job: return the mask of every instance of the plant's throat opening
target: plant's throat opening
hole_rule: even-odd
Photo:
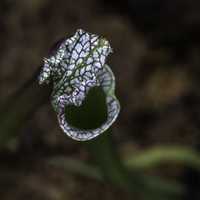
[[[106,95],[104,93],[101,87],[95,87],[91,88],[85,99],[80,107],[72,106],[66,106],[65,111],[65,116],[69,124],[80,129],[95,129],[99,127],[106,121],[107,117],[107,116]]]

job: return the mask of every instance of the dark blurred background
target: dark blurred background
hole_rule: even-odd
[[[146,197],[140,195],[143,190],[143,183],[139,188],[139,192],[134,192],[137,187],[126,190],[104,178],[99,181],[99,173],[93,172],[88,163],[93,165],[91,151],[95,151],[95,147],[89,148],[82,144],[72,140],[62,133],[58,125],[56,116],[50,104],[48,88],[44,88],[34,83],[39,69],[42,64],[42,58],[46,56],[52,44],[61,38],[72,36],[78,28],[104,36],[109,40],[115,52],[107,59],[116,77],[116,93],[120,100],[122,109],[119,117],[112,127],[112,135],[111,142],[119,157],[138,173],[175,182],[181,187],[181,194],[175,199],[200,199],[199,189],[200,185],[200,162],[198,153],[200,149],[200,92],[199,88],[200,58],[199,54],[200,40],[200,0],[176,0],[172,1],[152,0],[81,0],[22,0],[18,1],[6,0],[0,0],[0,100],[0,158],[0,200],[20,200],[24,199],[45,200],[81,199],[85,200],[96,199],[156,199],[149,196],[157,192],[148,188]],[[163,193],[161,199],[172,199]],[[105,150],[99,155],[104,156]],[[170,181],[169,186],[173,187]]]

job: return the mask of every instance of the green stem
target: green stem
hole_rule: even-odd
[[[104,133],[105,134],[99,137],[95,140],[87,142],[86,147],[93,157],[95,163],[100,169],[103,173],[104,177],[108,179],[109,181],[115,185],[117,185],[124,188],[125,189],[135,193],[139,187],[141,183],[139,183],[139,179],[136,179],[136,176],[133,180],[133,174],[131,175],[127,169],[125,167],[118,156],[119,155],[116,151],[115,147],[112,143],[111,134],[112,134],[110,129],[108,131]]]
[[[119,174],[119,171],[123,172],[121,169],[117,171],[117,175],[112,171],[114,170],[109,171],[108,165],[105,164],[105,169],[106,170],[102,171],[102,165],[100,161],[99,166],[98,164],[99,169],[93,165],[87,163],[83,161],[72,158],[69,158],[61,156],[56,156],[48,159],[47,162],[55,167],[63,168],[66,172],[67,173],[71,173],[80,175],[85,177],[94,179],[98,181],[102,181],[106,179],[110,181],[111,179],[113,185],[122,187],[126,186],[126,184],[122,185],[119,185],[119,181],[124,180],[124,178],[119,177],[118,172]],[[143,182],[144,183],[144,187],[142,187],[138,188],[138,192],[143,195],[143,199],[148,199],[148,200],[152,199],[156,200],[157,199],[161,199],[163,200],[163,197],[173,199],[179,197],[183,194],[183,187],[177,183],[172,181],[166,180],[164,180],[160,178],[155,176],[143,175],[141,173],[138,173],[140,178]],[[118,168],[116,164],[114,164],[112,168],[114,168],[116,172],[116,168]],[[131,190],[132,189],[136,188],[135,187],[132,182],[131,185],[132,185]],[[134,193],[133,195],[135,195],[133,190],[131,193]],[[107,174],[107,177],[104,175]],[[113,160],[112,156],[111,159]]]

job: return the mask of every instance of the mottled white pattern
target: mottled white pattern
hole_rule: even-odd
[[[82,141],[89,140],[99,135],[109,128],[116,119],[120,110],[120,106],[118,101],[114,94],[115,86],[115,78],[110,68],[105,64],[106,58],[112,51],[109,42],[105,39],[94,34],[89,33],[80,29],[76,31],[74,36],[63,41],[53,55],[47,58],[44,58],[44,65],[39,78],[39,84],[48,83],[53,80],[52,105],[57,113],[59,124],[62,129],[67,135],[76,140]],[[101,85],[106,95],[106,99],[108,116],[107,121],[98,128],[93,130],[83,130],[70,126],[66,120],[65,115],[65,106],[70,105],[81,106],[89,90],[93,87]]]

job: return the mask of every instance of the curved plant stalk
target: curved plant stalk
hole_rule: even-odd
[[[130,190],[134,190],[133,183],[132,185],[132,180],[129,175],[126,169],[122,164],[114,147],[112,144],[111,134],[111,130],[109,129],[102,135],[92,141],[88,141],[84,143],[79,143],[88,149],[94,160],[96,165],[98,166],[108,180],[116,185],[119,185]],[[105,120],[107,111],[106,109],[106,105],[105,101],[106,97],[104,92],[99,88],[93,88],[88,94],[86,98],[85,102],[79,110],[76,106],[66,107],[66,117],[70,123],[74,126],[79,127],[83,129],[89,129],[94,127],[95,124],[98,127],[101,122]]]

